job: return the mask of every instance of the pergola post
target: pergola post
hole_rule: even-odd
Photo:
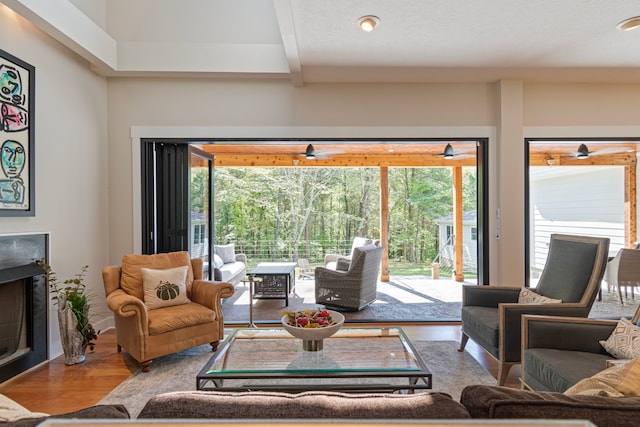
[[[384,248],[384,251],[381,263],[381,274],[380,280],[386,282],[390,281],[388,256],[389,254],[388,246],[389,238],[389,222],[388,218],[389,212],[388,205],[389,197],[388,174],[388,167],[384,166],[380,168],[380,234],[381,232],[380,240],[381,244]]]
[[[637,240],[637,223],[636,180],[637,166],[635,162],[633,164],[625,166],[625,190],[624,201],[625,233],[625,248],[633,248]]]
[[[453,168],[453,192],[454,228],[454,271],[452,277],[452,279],[458,282],[464,281],[463,262],[463,193],[462,189],[463,185],[463,180],[462,167],[457,166]]]

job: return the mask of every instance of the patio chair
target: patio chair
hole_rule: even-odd
[[[535,291],[545,297],[562,301],[558,303],[518,303],[522,287],[464,285],[461,317],[462,323],[462,337],[459,351],[463,351],[469,337],[499,362],[498,385],[504,385],[508,372],[513,365],[521,363],[521,316],[525,314],[578,317],[584,318],[588,316],[600,286],[608,256],[609,239],[592,237],[552,234],[550,241],[548,256]]]
[[[364,237],[355,237],[352,243],[352,246],[349,255],[329,254],[325,255],[324,263],[324,267],[328,269],[336,270],[338,261],[341,260],[344,262],[350,261],[353,255],[356,248],[371,244],[373,243],[372,240]]]
[[[314,273],[310,266],[308,259],[304,258],[298,259],[297,263],[299,268],[299,273],[298,277],[302,279],[313,279],[314,277]]]
[[[355,249],[347,271],[339,270],[333,270],[322,267],[315,267],[315,294],[316,304],[348,310],[359,311],[376,300],[377,296],[377,284],[380,265],[384,248],[370,244]]]
[[[627,294],[627,288],[631,287],[631,296],[634,297],[634,287],[640,287],[640,250],[623,248],[617,254],[608,264],[606,269],[604,278],[609,286],[617,286],[621,305],[625,305],[622,294],[622,288],[625,287],[625,297]]]

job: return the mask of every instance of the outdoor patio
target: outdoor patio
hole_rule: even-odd
[[[378,282],[377,300],[371,305],[359,312],[344,312],[347,321],[370,322],[408,322],[431,321],[459,321],[461,306],[461,285],[466,284],[476,285],[475,281],[458,282],[448,279],[433,280],[428,276],[392,276],[390,282]],[[253,319],[255,323],[266,323],[279,322],[282,310],[297,310],[308,307],[317,307],[314,298],[314,279],[297,279],[295,289],[289,296],[289,307],[285,307],[284,299],[262,300],[253,300]],[[632,299],[630,295],[624,299],[625,305],[620,304],[617,289],[607,290],[606,283],[603,283],[602,301],[595,300],[590,317],[618,318],[622,316],[632,316],[640,299]],[[249,291],[248,284],[242,283],[235,286],[235,295],[223,302],[223,312],[226,324],[249,324]]]

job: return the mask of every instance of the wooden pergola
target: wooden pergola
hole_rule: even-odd
[[[380,172],[380,238],[382,242],[389,242],[388,212],[388,167],[452,167],[454,204],[454,280],[463,281],[462,231],[462,167],[476,167],[475,142],[455,140],[434,142],[367,142],[359,143],[318,141],[313,143],[317,156],[311,160],[304,156],[309,141],[288,142],[224,142],[200,145],[201,149],[215,155],[214,167],[340,167],[345,168],[378,167]],[[529,166],[577,166],[610,165],[625,166],[625,246],[630,248],[637,239],[636,219],[636,143],[606,144],[608,154],[592,155],[585,159],[577,159],[573,152],[577,145],[551,143],[531,145]],[[388,249],[385,244],[385,251],[381,267],[381,280],[389,281]],[[447,159],[442,155],[448,142],[456,155]]]

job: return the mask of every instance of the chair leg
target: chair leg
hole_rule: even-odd
[[[210,344],[212,348],[212,352],[213,350],[214,352],[218,349],[219,343],[221,341],[214,341],[216,342],[211,342]]]
[[[120,344],[117,344],[117,353],[121,353],[122,352],[122,348]]]
[[[504,386],[505,383],[509,372],[511,368],[516,364],[514,363],[507,363],[499,362],[498,374],[497,379],[497,385],[500,386]]]
[[[458,350],[459,352],[463,352],[467,343],[469,338],[467,334],[463,332],[462,335],[460,343],[460,346]]]
[[[624,304],[621,288],[622,288],[618,283],[618,288],[619,296],[621,304],[621,305],[625,305]]]
[[[152,360],[150,360],[146,361],[140,362],[140,366],[142,370],[142,372],[147,372],[150,370],[150,366],[152,362]]]

